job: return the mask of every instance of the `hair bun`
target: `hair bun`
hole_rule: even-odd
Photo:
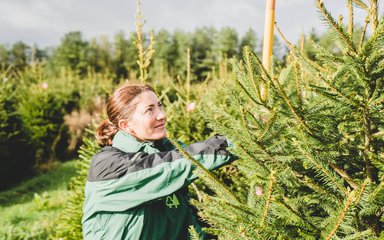
[[[118,130],[118,129],[109,119],[105,119],[98,127],[96,133],[96,138],[99,145],[102,146],[112,145],[112,141],[113,137],[116,133]]]

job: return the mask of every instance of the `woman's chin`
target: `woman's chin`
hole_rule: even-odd
[[[167,133],[165,129],[164,131],[157,133],[152,136],[152,140],[159,140],[165,138],[167,135]]]

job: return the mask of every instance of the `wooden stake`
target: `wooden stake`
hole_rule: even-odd
[[[264,35],[263,48],[262,63],[265,69],[269,69],[270,60],[272,53],[273,43],[273,39],[275,12],[275,0],[267,0],[265,15]],[[268,96],[268,86],[265,86],[265,84],[261,83],[260,88],[261,96],[261,100],[265,102]]]

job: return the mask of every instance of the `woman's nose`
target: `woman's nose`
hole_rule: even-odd
[[[166,114],[165,114],[164,110],[160,109],[159,110],[157,117],[157,120],[162,120],[166,118]]]

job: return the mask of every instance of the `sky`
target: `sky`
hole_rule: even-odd
[[[85,39],[89,40],[94,37],[106,35],[112,38],[118,31],[130,32],[135,31],[136,0],[0,0],[0,44],[12,44],[17,41],[22,41],[30,45],[37,44],[38,48],[58,45],[64,34],[73,31],[81,31]],[[177,29],[190,32],[199,27],[212,26],[217,29],[228,26],[234,28],[241,37],[250,27],[255,31],[260,38],[263,34],[264,18],[266,0],[142,0],[142,13],[146,22],[144,26],[144,31],[165,29],[172,32]],[[289,41],[295,42],[302,33],[307,33],[313,28],[320,33],[325,31],[326,27],[319,17],[320,16],[314,4],[314,0],[276,0],[276,22]],[[335,18],[342,14],[346,23],[348,19],[346,4],[346,0],[323,0],[324,4],[332,13]],[[356,8],[355,19],[361,26],[364,21],[365,11]],[[382,6],[378,5],[382,14]]]

